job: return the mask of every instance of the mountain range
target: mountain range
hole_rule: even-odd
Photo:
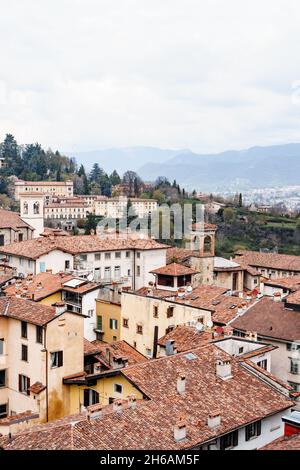
[[[166,176],[171,182],[175,179],[181,185],[190,190],[194,189],[202,191],[243,191],[258,188],[281,186],[300,185],[300,143],[295,143],[261,147],[257,146],[244,150],[233,150],[212,154],[197,154],[188,149],[180,150],[161,149],[153,147],[142,147],[120,148],[90,152],[74,153],[68,152],[68,156],[75,156],[78,162],[90,167],[96,162],[109,172],[116,168],[121,174],[128,169],[134,170],[146,181],[153,181],[159,176]]]

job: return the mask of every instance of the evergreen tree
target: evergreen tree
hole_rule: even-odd
[[[110,180],[111,185],[113,186],[121,183],[121,178],[115,169],[111,174],[109,178]]]

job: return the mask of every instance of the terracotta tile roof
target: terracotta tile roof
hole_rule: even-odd
[[[7,449],[48,449],[123,450],[134,449],[173,450],[188,449],[202,444],[250,423],[292,407],[293,402],[251,373],[237,360],[212,344],[192,350],[190,355],[184,353],[135,365],[122,370],[121,374],[140,388],[149,398],[133,408],[125,408],[120,412],[105,412],[101,417],[88,420],[73,417],[73,425],[70,416],[67,422],[49,423],[43,426],[34,427],[27,431],[16,434],[10,443],[7,437],[0,440],[0,447]],[[232,378],[225,381],[218,378],[215,371],[216,358],[231,361],[232,367]],[[174,438],[174,427],[184,414],[188,433],[186,439],[176,442]],[[221,425],[215,428],[208,427],[207,422],[208,415],[216,408],[216,403],[220,409]],[[183,374],[186,378],[186,391],[182,394],[178,394],[176,385],[178,376]]]
[[[287,437],[281,437],[261,448],[258,450],[271,451],[279,451],[300,450],[300,433],[295,435]]]
[[[212,319],[214,323],[225,325],[231,321],[237,316],[239,307],[247,308],[257,300],[255,299],[247,300],[234,296],[226,295],[228,289],[209,285],[200,285],[195,287],[191,293],[187,294],[187,292],[183,298],[177,296],[177,292],[160,289],[153,289],[149,287],[143,287],[133,293],[133,294],[169,300],[173,302],[187,305],[196,308],[212,311]]]
[[[18,213],[8,210],[0,209],[0,229],[10,228],[15,231],[17,231],[21,228],[28,228],[32,230],[34,229],[30,226],[30,225],[23,221]]]
[[[254,350],[243,354],[239,356],[242,360],[251,359],[249,358],[255,357],[258,355],[264,354],[268,352],[270,352],[276,349],[278,347],[271,345],[266,345]]]
[[[279,340],[294,341],[300,339],[300,316],[298,312],[285,308],[285,304],[282,302],[275,302],[269,298],[263,298],[251,307],[241,316],[231,323],[232,328],[244,331],[253,331],[257,332],[259,336],[274,338]]]
[[[32,259],[37,259],[41,256],[55,250],[60,250],[74,255],[82,253],[119,250],[128,250],[132,249],[143,250],[168,249],[167,245],[159,243],[151,239],[129,239],[131,238],[113,239],[110,237],[101,238],[96,235],[81,235],[83,236],[57,237],[43,237],[31,240],[15,243],[1,247],[0,252],[6,254],[20,256]]]
[[[290,294],[286,297],[285,298],[286,303],[290,305],[296,305],[294,306],[300,305],[300,290],[298,290]]]
[[[0,266],[0,286],[2,286],[12,279],[16,276],[15,271],[11,268],[4,266]]]
[[[270,253],[263,253],[252,251],[239,251],[233,261],[256,267],[290,271],[300,271],[300,256]]]
[[[36,382],[29,387],[29,391],[33,393],[34,394],[39,394],[46,389],[46,386],[44,385],[40,382]]]
[[[106,359],[106,350],[108,349],[113,356],[117,358],[126,358],[128,361],[128,365],[138,364],[142,362],[149,361],[144,355],[139,352],[132,346],[124,340],[117,341],[112,343],[106,343],[101,341],[95,340],[90,344],[97,350],[97,354],[101,357],[102,361],[106,362],[109,367],[109,365]]]
[[[35,419],[39,418],[39,414],[29,410],[24,412],[9,416],[5,418],[0,419],[0,426],[6,426],[19,423],[33,419]]]
[[[300,275],[293,275],[295,276],[290,276],[282,278],[278,278],[273,280],[269,279],[265,281],[265,285],[276,287],[283,288],[291,290],[296,290],[300,289]]]
[[[75,277],[71,275],[61,274],[53,274],[48,272],[44,272],[31,277],[27,277],[27,279],[19,280],[14,284],[6,288],[4,292],[8,296],[22,295],[26,296],[27,294],[31,296],[31,299],[35,301],[39,301],[55,293],[60,291],[62,288],[62,283],[67,282]]]
[[[197,271],[191,268],[181,265],[183,264],[172,263],[165,266],[158,268],[154,270],[150,271],[150,273],[157,274],[167,275],[175,277],[178,276],[191,275],[196,274],[200,271]]]
[[[197,251],[183,248],[171,247],[167,249],[167,263],[170,263],[174,262],[179,263],[183,263],[188,261],[190,257],[200,257],[200,253]]]
[[[45,227],[44,232],[39,235],[46,237],[57,236],[72,236],[68,232],[58,228],[53,228]]]
[[[41,326],[45,325],[55,317],[55,308],[36,303],[29,300],[20,299],[15,297],[7,298],[9,297],[0,297],[0,316],[12,318],[30,323]]]
[[[158,343],[161,347],[165,347],[168,340],[175,340],[174,347],[178,353],[190,350],[197,347],[205,345],[212,341],[213,337],[212,333],[207,331],[199,332],[196,329],[196,328],[184,325],[179,325],[170,332],[159,339]]]

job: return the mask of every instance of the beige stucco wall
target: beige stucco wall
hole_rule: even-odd
[[[154,328],[158,325],[158,338],[162,337],[166,333],[166,329],[171,326],[176,326],[182,324],[187,324],[192,321],[197,321],[201,318],[205,326],[211,318],[211,312],[198,309],[182,304],[177,304],[174,302],[162,300],[150,297],[141,296],[129,293],[122,293],[121,306],[121,322],[120,339],[125,340],[132,345],[136,345],[137,350],[143,354],[148,356],[153,353]],[[174,306],[173,316],[167,319],[167,309],[170,305]],[[143,326],[143,334],[137,334],[137,323]],[[158,319],[153,316],[154,305],[158,306]],[[128,328],[123,327],[122,323],[124,318],[128,319]]]

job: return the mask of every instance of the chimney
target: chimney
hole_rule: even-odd
[[[101,418],[103,405],[98,403],[99,404],[92,405],[87,407],[87,418],[89,422],[92,419],[99,418],[100,416]]]
[[[66,302],[60,301],[53,304],[54,308],[55,306],[56,312],[56,316],[60,315],[66,311],[67,309],[67,307],[65,303]]]
[[[279,292],[275,292],[273,298],[274,302],[280,302],[281,300],[281,293]]]
[[[177,391],[179,394],[183,394],[185,392],[186,384],[186,378],[184,373],[180,373],[177,377]]]
[[[123,408],[122,400],[114,400],[113,405],[113,411],[120,412],[124,409]]]
[[[176,352],[175,343],[174,345],[175,341],[171,339],[166,341],[166,348],[165,346],[166,351],[166,355],[168,356],[176,354],[177,350]]]
[[[221,422],[221,418],[220,411],[215,410],[217,411],[209,413],[207,421],[207,424],[209,428],[214,428],[220,426]]]
[[[177,422],[175,426],[174,427],[174,439],[177,443],[178,442],[185,440],[187,435],[187,428],[186,423],[183,417],[181,417]]]
[[[251,331],[247,331],[245,337],[245,338],[253,341],[257,341],[257,332]]]
[[[129,396],[128,397],[128,407],[131,408],[136,408],[136,397],[135,395],[131,395]]]
[[[229,359],[225,359],[225,360],[218,358],[217,357],[216,364],[216,373],[217,377],[221,378],[222,380],[226,380],[231,378],[232,377],[231,370],[231,360]]]

